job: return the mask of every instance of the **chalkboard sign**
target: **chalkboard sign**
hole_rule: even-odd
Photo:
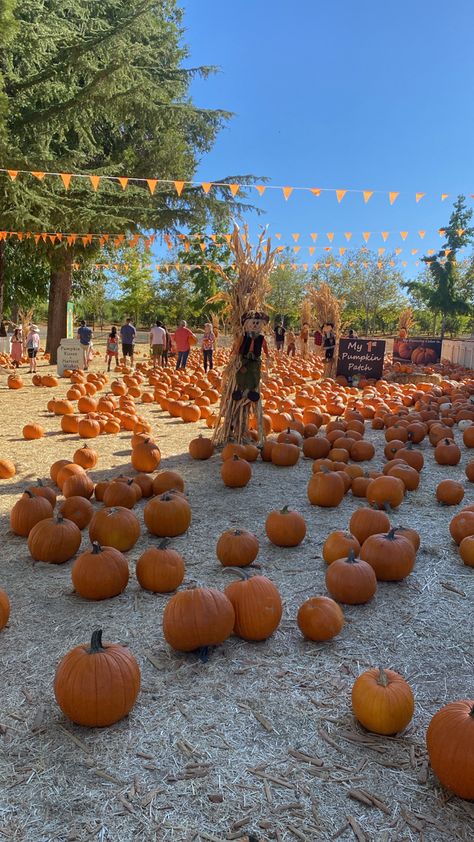
[[[385,341],[381,340],[357,339],[340,339],[337,364],[337,376],[344,376],[350,384],[355,384],[361,379],[380,379],[382,375],[385,350]]]

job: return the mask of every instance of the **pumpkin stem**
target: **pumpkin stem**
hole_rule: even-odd
[[[353,563],[357,563],[357,558],[356,560],[355,554],[353,549],[351,549],[346,559],[346,563],[353,564]]]
[[[170,543],[170,539],[168,538],[163,538],[160,542],[158,546],[158,549],[163,550],[167,548]]]
[[[38,478],[37,479],[37,486],[39,487],[43,487],[44,483],[43,483],[42,479]]]
[[[396,532],[397,528],[393,526],[385,536],[386,539],[392,541],[396,539]]]
[[[92,552],[94,555],[99,554],[102,552],[102,548],[98,541],[94,541],[93,543],[92,541]]]
[[[32,492],[28,489],[27,488],[24,492],[28,497],[32,498],[34,496]]]
[[[379,673],[377,681],[377,683],[383,686],[383,687],[387,687],[389,683],[388,677],[385,671],[382,667],[379,667]]]
[[[469,714],[474,720],[474,705],[473,705]]]
[[[93,632],[91,637],[90,654],[95,654],[100,652],[104,650],[102,643],[102,628]]]
[[[383,504],[383,508],[388,514],[392,515],[393,513],[392,507],[391,506],[389,502],[384,502]]]
[[[289,512],[289,508],[286,504],[280,511],[280,514],[287,514]]]

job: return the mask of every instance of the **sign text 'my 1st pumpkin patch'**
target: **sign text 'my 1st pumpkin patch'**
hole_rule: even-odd
[[[349,383],[362,379],[380,379],[382,375],[385,350],[385,341],[381,340],[363,339],[340,339],[337,366],[337,376],[344,376]]]

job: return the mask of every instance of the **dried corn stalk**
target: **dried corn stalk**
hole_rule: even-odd
[[[305,323],[311,326],[312,322],[312,308],[310,296],[306,296],[304,300],[303,300],[301,316],[301,328]]]
[[[241,235],[236,225],[229,244],[234,256],[237,275],[236,280],[230,280],[217,264],[213,264],[213,268],[225,279],[227,288],[212,298],[209,302],[222,301],[226,303],[225,311],[229,328],[233,337],[233,346],[229,362],[224,372],[221,400],[213,441],[218,445],[222,445],[229,441],[241,442],[247,438],[250,412],[255,411],[257,415],[257,423],[260,442],[264,439],[262,406],[259,400],[256,405],[246,398],[236,401],[231,398],[237,387],[236,375],[240,365],[238,351],[242,338],[242,316],[248,311],[265,309],[265,301],[270,289],[269,277],[273,269],[276,251],[271,251],[271,242],[265,238],[265,231],[260,236],[254,252],[249,242],[247,225]]]
[[[399,319],[399,324],[398,326],[399,332],[405,332],[401,335],[407,336],[414,323],[414,317],[413,310],[409,307],[403,310],[400,314]]]
[[[314,319],[319,327],[327,323],[333,323],[337,341],[338,340],[341,328],[341,311],[343,304],[332,292],[330,286],[324,282],[317,288],[309,287],[307,291],[307,298],[310,302]]]
[[[218,346],[219,330],[219,318],[217,314],[215,313],[211,313],[211,321],[215,338],[215,348],[219,347]]]

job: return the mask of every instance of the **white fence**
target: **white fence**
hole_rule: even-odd
[[[446,359],[453,363],[467,368],[474,369],[474,337],[473,339],[459,340],[444,340],[442,347],[442,360]]]

